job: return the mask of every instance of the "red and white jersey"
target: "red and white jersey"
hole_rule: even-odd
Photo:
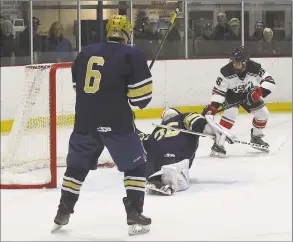
[[[261,86],[263,89],[263,97],[265,97],[271,93],[275,86],[275,82],[268,72],[263,69],[260,64],[250,60],[246,64],[246,68],[244,72],[238,75],[235,73],[232,62],[229,63],[220,70],[220,74],[217,79],[213,91],[211,102],[223,103],[225,100],[226,92],[230,89],[233,93],[240,94],[247,93],[252,87],[257,86]]]

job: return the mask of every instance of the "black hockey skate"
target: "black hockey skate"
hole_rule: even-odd
[[[149,225],[151,224],[151,219],[143,215],[137,211],[138,210],[134,208],[132,202],[129,198],[125,197],[124,196],[123,201],[127,216],[127,224],[129,225],[128,234],[131,235],[135,235],[142,234],[146,233],[150,231]]]
[[[68,224],[69,223],[69,219],[72,212],[67,209],[66,208],[64,204],[60,204],[59,207],[58,212],[57,210],[57,215],[56,215],[54,220],[54,224],[53,228],[51,232],[53,233],[60,230],[63,226]]]
[[[219,157],[221,158],[225,156],[226,155],[226,151],[224,147],[222,146],[220,146],[215,143],[214,143],[211,149],[211,151],[210,156],[213,157]]]
[[[171,195],[175,193],[175,188],[172,186],[168,185],[164,185],[161,181],[151,180],[147,182],[146,187],[147,191],[149,194],[158,195]]]
[[[263,139],[264,135],[257,136],[253,135],[253,129],[251,129],[251,140],[250,142],[254,144],[258,144],[259,145],[264,146],[264,148],[259,147],[255,147],[251,146],[254,148],[261,151],[268,152],[269,152],[269,144],[262,140],[262,137]]]

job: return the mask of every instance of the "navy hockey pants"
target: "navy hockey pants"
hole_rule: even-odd
[[[67,166],[76,169],[85,170],[91,170],[96,169],[97,161],[105,146],[106,146],[113,160],[117,166],[119,171],[123,172],[131,170],[146,162],[146,157],[143,146],[138,135],[136,133],[132,133],[120,135],[103,134],[99,133],[91,134],[83,134],[73,131],[70,137],[69,144],[69,149],[67,157]]]

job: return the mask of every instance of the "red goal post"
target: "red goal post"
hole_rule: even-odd
[[[57,82],[57,71],[60,70],[70,69],[73,63],[58,63],[56,64],[47,64],[31,65],[25,66],[25,77],[22,95],[13,126],[6,145],[3,160],[1,160],[1,189],[22,189],[45,188],[56,188],[57,184],[57,111],[56,107],[57,103],[57,96],[56,92]],[[48,181],[39,183],[39,182],[34,183],[33,181],[28,184],[13,181],[19,174],[12,169],[10,177],[10,181],[6,182],[3,178],[3,173],[5,176],[6,169],[11,168],[20,167],[23,165],[21,161],[15,164],[14,159],[18,152],[27,153],[31,150],[22,150],[23,141],[21,136],[29,132],[34,133],[38,128],[40,132],[45,132],[41,129],[47,125],[44,123],[48,123],[47,131],[48,138],[49,152],[48,163],[45,169],[49,169],[49,173],[50,179]],[[39,99],[39,101],[43,101],[47,105],[48,116],[41,115],[41,117],[33,117],[27,112],[31,113],[34,106],[38,100],[38,96],[44,93],[45,97]],[[23,160],[24,163],[29,163],[29,158],[25,161]],[[49,88],[43,92],[41,88]],[[44,149],[44,147],[38,147],[35,149]],[[34,167],[27,170],[29,173]],[[26,172],[25,167],[21,174]],[[34,139],[33,134],[30,139]]]
[[[57,167],[61,166],[66,167],[66,158],[69,138],[74,124],[75,100],[75,92],[72,85],[72,80],[71,69],[72,63],[58,63],[56,64],[47,64],[29,65],[24,67],[24,80],[22,92],[19,102],[11,131],[5,142],[4,154],[1,158],[1,189],[24,189],[57,188]],[[103,167],[113,166],[113,161],[105,148],[99,160]]]

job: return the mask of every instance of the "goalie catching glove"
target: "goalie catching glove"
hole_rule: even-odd
[[[217,145],[222,146],[223,146],[225,141],[226,141],[230,144],[232,144],[234,143],[234,139],[236,139],[236,137],[227,129],[223,127],[214,121],[214,116],[212,115],[207,115],[205,116],[207,123],[203,131],[203,133],[215,136],[215,141]]]

